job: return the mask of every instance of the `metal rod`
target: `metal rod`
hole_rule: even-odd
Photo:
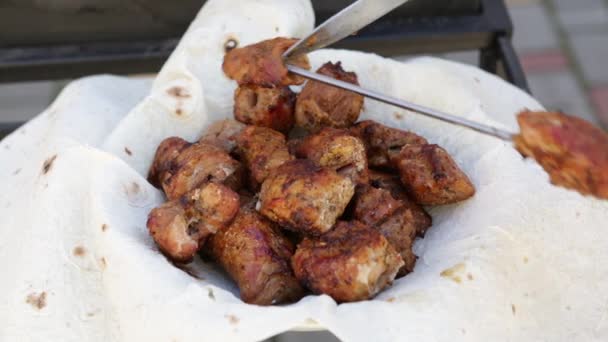
[[[306,70],[299,67],[287,64],[287,69],[291,72],[305,78],[310,79],[343,89],[348,90],[384,103],[415,112],[437,119],[450,123],[469,128],[478,132],[497,137],[504,140],[511,141],[515,134],[490,126],[479,123],[463,118],[455,116],[433,109],[402,100],[370,90],[362,88],[351,83],[345,82],[323,75]]]

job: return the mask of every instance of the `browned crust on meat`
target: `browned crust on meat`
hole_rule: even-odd
[[[234,98],[235,102],[234,115],[237,120],[248,125],[267,127],[283,133],[288,133],[294,124],[294,111],[296,98],[296,94],[291,91],[289,87],[265,87],[251,84],[239,86],[236,90]]]

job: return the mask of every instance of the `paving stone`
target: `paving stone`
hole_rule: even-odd
[[[608,33],[596,32],[598,33],[573,34],[569,35],[570,43],[573,48],[573,52],[576,57],[578,63],[582,69],[585,79],[592,84],[599,84],[608,83],[608,69],[606,61],[608,60]]]
[[[32,82],[18,83],[0,84],[0,122],[7,122],[24,121],[29,119],[38,114],[48,106],[55,94],[55,87],[54,82]]]
[[[272,339],[276,342],[306,342],[310,341],[321,342],[339,342],[340,340],[331,333],[326,331],[321,331],[317,332],[288,332],[277,336]]]
[[[514,26],[514,35],[513,40],[515,48],[520,52],[553,49],[559,48],[559,42],[556,34],[553,30],[547,11],[540,3],[533,3],[528,5],[514,6],[509,8],[509,12]]]
[[[558,18],[563,28],[569,32],[592,32],[604,29],[608,29],[608,8],[604,6],[594,9],[587,9],[565,10],[558,12]]]
[[[602,8],[606,6],[605,0],[552,0],[555,6],[558,11],[566,11],[571,10],[575,11],[582,10],[597,10]]]
[[[527,74],[543,72],[560,71],[569,68],[568,58],[563,54],[561,50],[548,50],[546,51],[525,53],[520,56],[520,60],[525,73]]]
[[[586,95],[579,85],[572,72],[567,70],[560,72],[552,73],[534,74],[528,75],[529,84],[533,95],[538,100],[549,110],[559,110],[569,114],[577,116],[594,123],[598,122],[589,105]]]
[[[595,108],[596,114],[599,118],[602,123],[604,128],[608,129],[608,85],[606,86],[600,86],[595,88],[591,90],[590,94],[592,102]]]

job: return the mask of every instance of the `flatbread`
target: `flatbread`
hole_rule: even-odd
[[[432,209],[434,227],[414,246],[419,259],[415,270],[371,301],[338,305],[328,296],[309,296],[292,305],[265,308],[241,303],[236,287],[221,270],[198,259],[185,270],[178,269],[159,253],[144,225],[149,211],[164,200],[162,194],[144,179],[157,144],[165,137],[175,135],[194,140],[211,121],[231,116],[235,84],[223,76],[220,66],[225,42],[231,38],[243,45],[276,36],[301,36],[312,29],[313,13],[308,0],[209,0],[155,81],[106,76],[91,77],[72,82],[49,108],[0,143],[0,258],[2,273],[0,280],[0,341],[258,341],[289,329],[314,326],[328,329],[344,341],[397,340],[428,341],[607,341],[608,263],[607,202],[550,185],[546,173],[532,161],[525,160],[507,143],[366,99],[363,117],[414,131],[445,147],[470,177],[478,191],[474,198],[461,203]],[[421,58],[402,63],[371,54],[325,49],[310,55],[314,69],[329,60],[342,61],[344,69],[356,71],[363,86],[485,123],[516,130],[514,116],[521,108],[542,109],[541,105],[524,92],[476,68],[432,58]]]

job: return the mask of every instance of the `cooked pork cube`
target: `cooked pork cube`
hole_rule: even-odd
[[[351,133],[361,139],[365,145],[368,158],[369,166],[378,168],[391,169],[393,168],[391,160],[394,156],[398,155],[403,146],[408,145],[418,145],[427,144],[426,139],[410,132],[386,126],[371,120],[367,120],[358,123],[351,129]]]
[[[241,299],[249,304],[266,305],[285,303],[296,301],[302,297],[303,291],[302,287],[294,276],[290,266],[290,259],[294,251],[294,246],[281,232],[275,224],[262,217],[254,211],[242,209],[230,226],[221,230],[209,240],[209,250],[214,258],[236,282],[240,290]]]
[[[296,96],[288,87],[267,87],[250,84],[238,87],[235,92],[235,100],[234,113],[235,119],[245,124],[270,128],[283,133],[288,133],[293,126],[294,122],[294,111]]]
[[[380,222],[373,227],[379,231],[389,242],[401,256],[404,262],[403,266],[399,268],[398,277],[403,276],[413,271],[416,260],[416,256],[413,252],[413,245],[416,234],[416,230],[415,221],[411,211],[406,207],[401,207],[392,214],[387,217],[384,221]]]
[[[364,184],[368,182],[368,173],[367,160],[364,146],[360,139],[351,135],[348,131],[340,129],[330,128],[325,128],[320,131],[305,138],[299,145],[296,150],[296,155],[301,158],[305,158],[313,161],[316,165],[330,168],[345,176],[349,177],[355,184]]]
[[[344,211],[354,193],[355,186],[349,178],[340,175],[330,169],[320,167],[308,160],[295,160],[284,164],[273,172],[262,185],[260,194],[259,211],[268,218],[286,228],[294,231],[312,235],[320,235],[330,230],[338,218]]]
[[[553,184],[578,191],[583,194],[590,194],[599,198],[608,199],[608,134],[600,129],[581,119],[556,112],[536,112],[524,111],[518,115],[518,122],[522,132],[514,139],[517,149],[525,156],[534,158],[548,173]]]
[[[163,253],[175,262],[190,262],[208,236],[229,225],[236,215],[239,208],[239,199],[237,194],[225,186],[213,183],[209,183],[191,192],[179,199],[167,202],[151,211],[147,221],[147,226],[151,235]]]
[[[237,191],[241,186],[244,171],[240,163],[232,158],[222,149],[213,145],[202,143],[197,143],[189,146],[183,150],[173,161],[169,171],[166,172],[170,175],[164,181],[162,185],[168,200],[176,199],[184,195],[188,192],[206,183],[213,182],[222,183]]]
[[[247,125],[232,119],[224,119],[213,123],[206,129],[199,141],[201,143],[205,143],[217,146],[228,153],[233,153],[236,147],[236,138]]]
[[[315,132],[325,127],[348,128],[357,121],[363,107],[364,99],[361,95],[315,81],[308,81],[299,95],[296,104],[296,124],[306,130]],[[319,69],[317,73],[350,83],[358,85],[357,75],[353,72],[346,72],[343,70],[340,62],[335,64],[328,62]]]
[[[342,222],[337,223],[333,230],[317,238],[305,238],[298,246],[292,260],[293,271],[300,282],[316,294],[327,294],[338,302],[349,302],[369,299],[383,289],[391,284],[403,262],[400,256],[386,238],[376,230],[356,221],[348,222]]]
[[[416,230],[416,235],[422,237],[431,226],[432,224],[432,218],[424,209],[407,196],[407,192],[401,183],[397,174],[386,173],[370,170],[370,185],[373,187],[386,190],[390,192],[393,198],[399,200],[404,208],[409,211],[413,219],[412,222]]]
[[[436,145],[426,144],[428,145],[406,145],[393,160],[398,168],[402,182],[416,203],[423,205],[438,205],[455,203],[469,198],[474,195],[475,189],[471,181],[444,149]]]
[[[368,185],[364,185],[357,188],[354,201],[353,213],[354,219],[372,227],[378,223],[384,221],[398,209],[403,206],[403,202],[395,199],[388,190],[380,189]]]
[[[247,126],[237,138],[239,152],[250,173],[250,182],[253,189],[257,189],[262,182],[267,178],[270,172],[286,162],[294,158],[289,154],[284,135],[269,128],[252,126]]]
[[[222,68],[225,74],[230,78],[236,81],[239,85],[252,84],[267,86],[282,86],[302,84],[305,80],[300,77],[290,73],[285,66],[282,56],[285,51],[299,40],[295,39],[280,38],[275,38],[240,48],[236,48],[230,51],[225,55]],[[290,64],[298,66],[307,69],[311,69],[307,55],[301,55],[290,59]]]
[[[190,143],[183,139],[178,137],[171,137],[162,141],[158,147],[155,154],[152,165],[149,171],[148,177],[148,181],[157,188],[161,187],[163,182],[170,174],[167,173],[171,167],[172,163],[184,149],[191,145]]]

